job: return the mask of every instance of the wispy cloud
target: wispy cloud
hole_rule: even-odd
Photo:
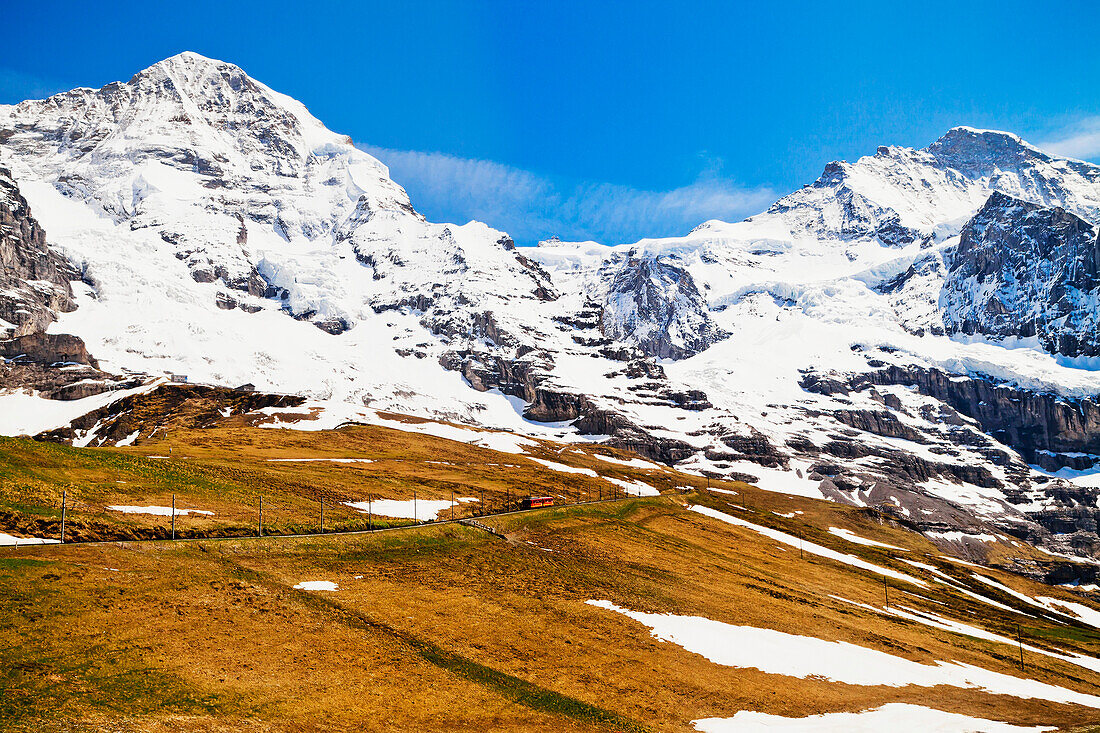
[[[469,159],[445,154],[359,146],[390,167],[392,178],[407,189],[415,207],[432,220],[463,222],[474,218],[508,232],[518,243],[531,244],[555,235],[565,240],[593,240],[609,244],[635,241],[642,237],[681,235],[708,219],[738,220],[764,209],[777,195],[767,187],[743,187],[709,169],[691,184],[668,191],[650,191],[614,184],[557,180],[488,160]]]
[[[1086,160],[1094,160],[1100,158],[1100,116],[1093,116],[1080,119],[1059,131],[1050,135],[1049,139],[1039,142],[1038,146],[1043,149],[1056,154],[1068,157]]]

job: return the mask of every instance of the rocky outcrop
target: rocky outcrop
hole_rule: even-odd
[[[48,334],[39,332],[0,342],[0,356],[7,360],[16,360],[47,365],[56,364],[80,364],[98,368],[98,364],[88,352],[83,341],[75,336],[64,334]]]
[[[36,435],[37,440],[60,442],[72,442],[75,438],[90,446],[112,445],[123,439],[136,440],[150,437],[162,430],[182,428],[207,428],[225,420],[227,415],[239,415],[267,407],[297,407],[305,402],[301,397],[196,385],[172,385],[161,385],[154,390],[130,395],[75,419],[67,427]]]
[[[939,300],[947,333],[980,334],[995,338],[1035,338],[1047,351],[1072,357],[1100,355],[1100,243],[1093,225],[1059,207],[1045,208],[996,191],[964,228]]]
[[[49,334],[45,331],[60,313],[75,310],[70,282],[80,278],[80,273],[63,257],[48,246],[45,232],[35,218],[8,170],[0,168],[0,389],[27,389],[47,399],[74,400],[117,388],[130,382],[101,371],[81,338],[65,334]]]
[[[879,411],[846,409],[832,412],[832,417],[844,424],[855,429],[886,437],[899,438],[919,443],[927,442],[925,438],[915,429],[901,422],[891,411]]]
[[[0,361],[0,387],[28,390],[45,399],[66,401],[80,399],[110,391],[137,387],[143,382],[142,378],[112,375],[88,365],[72,364],[61,367],[18,359],[13,361]]]
[[[958,412],[977,421],[983,431],[1016,450],[1030,463],[1036,463],[1039,452],[1100,454],[1100,403],[1092,399],[1070,399],[1050,393],[1037,393],[985,379],[952,375],[939,370],[916,367],[907,368],[891,366],[852,377],[848,386],[857,390],[867,385],[903,385],[917,388],[923,394],[945,403]]]
[[[75,310],[69,281],[79,278],[79,273],[62,257],[48,247],[43,229],[32,215],[29,207],[7,169],[0,168],[0,337],[17,337],[45,330],[56,318],[57,313]]]
[[[708,306],[688,271],[659,258],[636,258],[632,256],[616,264],[599,317],[599,328],[606,337],[636,345],[647,354],[663,358],[679,359],[694,355],[727,336],[710,318]]]
[[[821,451],[845,460],[873,455],[882,458],[886,484],[896,484],[897,477],[914,486],[934,477],[1001,489],[1008,503],[1032,507],[1041,499],[1041,508],[1027,508],[1025,521],[998,521],[999,528],[1022,539],[1058,550],[1095,556],[1100,547],[1095,531],[1100,517],[1098,490],[1032,473],[1026,464],[1036,464],[1051,472],[1065,467],[1081,470],[1091,468],[1100,460],[1100,405],[1095,399],[1071,399],[1054,394],[1030,391],[981,377],[966,377],[917,366],[882,365],[870,372],[847,376],[806,374],[801,385],[808,391],[835,397],[893,385],[906,386],[940,403],[939,414],[921,415],[947,428],[930,437],[937,441],[929,450],[943,451],[945,443],[968,448],[981,456],[981,464],[937,463],[913,454],[873,446],[861,441],[831,440]],[[960,424],[966,418],[987,435],[1017,451],[1024,462],[998,448],[973,429]],[[1009,483],[1000,482],[984,464],[999,466]],[[840,469],[842,474],[862,471],[850,466]],[[864,428],[874,428],[880,423],[868,424]]]
[[[590,396],[556,387],[549,376],[553,368],[553,357],[545,352],[526,350],[512,358],[488,351],[449,351],[439,360],[444,368],[461,372],[473,388],[483,392],[495,388],[504,394],[523,399],[527,404],[523,412],[524,418],[538,422],[570,422],[582,434],[608,436],[606,444],[633,451],[657,461],[673,464],[694,454],[697,450],[684,441],[657,436],[612,409],[601,405]],[[694,389],[680,394],[670,389],[669,400],[680,397],[682,409],[703,409],[699,402],[706,403],[705,394]]]

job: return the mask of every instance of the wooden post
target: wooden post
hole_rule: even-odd
[[[323,499],[319,500],[320,514],[320,533],[323,534],[324,530],[324,510]]]
[[[368,492],[368,531],[372,531],[372,510],[371,497]]]
[[[455,501],[453,488],[451,493],[451,497],[450,516],[452,522],[454,519],[454,507]]]
[[[885,602],[885,606],[888,610],[889,607],[888,588],[888,582],[885,576],[883,578],[884,586]]]
[[[258,533],[258,537],[262,537],[262,496],[259,496],[259,502],[258,523],[257,527]]]
[[[172,496],[172,506],[171,529],[171,537],[173,541],[175,538],[176,512],[176,497],[174,493]]]
[[[67,490],[63,490],[62,512],[61,533],[60,543],[64,544],[65,540],[65,533],[67,514]]]
[[[1020,655],[1020,662],[1021,670],[1024,670],[1024,662],[1022,642],[1022,635],[1021,628],[1019,624],[1017,624],[1018,638],[1019,647]]]
[[[418,492],[414,491],[414,523],[419,523],[417,505],[417,493]]]
[[[804,559],[803,551],[803,547],[802,532],[800,529],[798,535],[799,539],[800,559]]]

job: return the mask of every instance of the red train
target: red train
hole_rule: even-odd
[[[552,506],[554,505],[554,498],[549,496],[544,496],[536,497],[532,496],[524,499],[523,502],[523,506],[528,509],[541,507]]]

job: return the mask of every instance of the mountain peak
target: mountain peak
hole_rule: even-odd
[[[1029,160],[1050,161],[1049,156],[1012,133],[959,126],[951,129],[925,149],[942,163],[976,179],[983,178],[992,174],[997,170],[1014,170]]]
[[[210,58],[192,51],[183,51],[155,63],[138,73],[138,76],[151,72],[183,69],[190,70],[201,70],[208,71],[224,69],[230,69],[241,70],[236,65],[216,59]]]
[[[989,139],[1002,138],[1019,143],[1023,142],[1019,136],[1013,133],[1005,131],[977,128],[965,125],[959,125],[948,130],[937,142],[955,139],[969,139],[980,138]]]
[[[130,84],[151,83],[156,86],[163,86],[165,81],[170,83],[166,86],[188,89],[198,92],[206,93],[209,86],[226,86],[235,91],[247,86],[254,86],[259,84],[238,66],[231,63],[206,57],[191,51],[185,51],[164,59],[140,71],[131,78]]]

